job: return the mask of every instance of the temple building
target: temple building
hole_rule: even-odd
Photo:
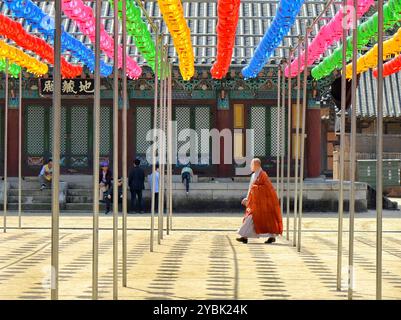
[[[203,129],[228,129],[233,132],[232,147],[232,159],[240,159],[246,154],[246,129],[254,129],[254,154],[263,159],[270,176],[276,176],[277,147],[287,156],[287,148],[291,148],[292,171],[295,166],[295,141],[297,86],[296,77],[292,81],[292,134],[290,140],[279,146],[277,142],[277,130],[278,67],[289,58],[289,49],[297,44],[298,40],[295,34],[304,33],[306,21],[322,10],[326,1],[312,1],[304,5],[291,32],[285,37],[283,45],[276,49],[276,58],[270,61],[256,79],[245,80],[240,71],[250,60],[258,43],[274,17],[277,1],[245,0],[241,2],[240,15],[232,64],[229,72],[223,80],[213,80],[210,74],[210,67],[216,57],[216,41],[217,3],[213,1],[183,1],[184,11],[191,33],[195,57],[195,76],[189,81],[183,81],[178,70],[176,53],[172,41],[166,42],[173,65],[173,117],[177,122],[177,130],[192,128],[198,133]],[[63,80],[61,146],[63,174],[92,174],[93,111],[93,75],[86,69],[79,79]],[[51,75],[38,79],[24,72],[22,87],[22,155],[24,176],[36,176],[44,160],[52,156],[52,84]],[[309,75],[307,87],[305,174],[308,178],[333,175],[333,157],[338,139],[336,121],[337,110],[331,100],[329,94],[333,76],[316,82]],[[138,79],[128,81],[128,160],[130,164],[136,158],[142,159],[142,165],[147,166],[145,154],[149,144],[145,135],[153,126],[154,75],[145,63],[143,75]],[[18,173],[18,116],[19,110],[18,79],[10,79],[9,87],[8,134],[8,174],[15,177]],[[101,88],[101,135],[100,148],[102,160],[112,161],[112,78],[103,78]],[[374,127],[375,109],[375,87],[371,76],[368,72],[360,79],[360,92],[358,97],[359,133],[370,133]],[[386,80],[386,105],[386,133],[400,135],[401,98],[395,85],[400,75],[394,75]],[[194,164],[194,170],[199,177],[235,177],[235,164],[225,164],[222,158],[219,164],[211,164],[210,151],[198,144],[200,157],[209,159],[209,163]],[[3,72],[0,87],[1,127],[1,160],[4,152],[4,115],[5,81]],[[83,35],[72,21],[63,17],[65,30],[85,43],[88,47],[94,48],[89,39]],[[153,20],[167,33],[155,1],[146,1],[145,8]],[[113,27],[112,5],[104,0],[102,10],[103,23],[111,35]],[[143,61],[129,36],[129,54],[142,65]],[[51,12],[55,3],[42,1],[37,3],[45,12]],[[4,4],[0,4],[0,11],[6,15],[11,15]],[[285,119],[287,127],[288,97],[285,98]],[[325,23],[322,19],[317,25],[312,36]],[[331,14],[335,13],[339,6],[336,2],[332,7]],[[67,53],[66,60],[74,62],[73,58]],[[112,64],[111,60],[104,57],[105,62]],[[181,170],[179,162],[174,170]],[[36,30],[28,30],[34,35]]]

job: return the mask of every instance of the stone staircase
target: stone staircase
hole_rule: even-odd
[[[26,212],[47,212],[51,211],[51,189],[40,190],[40,187],[36,177],[28,177],[23,180],[22,185],[21,201],[22,203],[22,210]],[[65,186],[64,195],[65,193],[64,200],[60,206],[60,210],[63,212],[88,212],[92,211],[93,205],[92,186],[86,182],[81,183],[77,182],[70,182]],[[8,209],[11,211],[18,211],[18,180],[14,178],[10,178],[8,186]],[[105,209],[105,204],[100,202],[100,213]],[[3,201],[3,193],[1,192],[0,201],[1,205]],[[3,190],[3,186],[1,186],[1,190]]]
[[[22,191],[21,195],[22,203],[22,211],[51,211],[51,189],[46,189],[41,191],[39,187],[39,183],[36,181],[23,181],[22,186]],[[18,181],[11,180],[9,184],[8,197],[8,210],[18,210],[18,200],[19,196],[18,189]]]
[[[68,186],[65,210],[75,212],[80,211],[80,212],[84,211],[89,212],[93,209],[93,192],[92,187],[88,183],[70,182]],[[100,207],[99,209],[101,213],[105,208],[105,204],[100,202]]]

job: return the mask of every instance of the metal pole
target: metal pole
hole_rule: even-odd
[[[167,137],[168,135],[168,167],[169,171],[168,180],[168,199],[169,203],[168,207],[167,228],[167,235],[172,228],[172,208],[173,203],[172,192],[173,194],[172,186],[173,188],[172,179],[172,164],[173,160],[172,143],[173,143],[172,138],[172,84],[172,66],[170,62],[169,65],[168,88],[167,106],[168,130]]]
[[[7,199],[8,193],[7,180],[8,172],[7,174],[8,168],[8,160],[7,162],[8,154],[8,105],[9,93],[8,95],[9,87],[9,70],[8,72],[9,63],[6,59],[5,86],[5,109],[4,114],[5,118],[4,123],[5,124],[4,129],[4,182],[3,187],[4,185],[3,192],[3,217],[4,215],[3,230],[5,234],[7,231],[7,205],[8,197]]]
[[[18,127],[19,131],[18,140],[18,227],[21,228],[22,226],[22,70],[19,75],[19,106]]]
[[[281,116],[281,128],[280,126],[281,131],[280,138],[281,136],[280,142],[281,140],[280,147],[281,161],[280,184],[281,193],[280,196],[280,205],[281,213],[283,213],[284,207],[284,174],[285,152],[285,120],[286,90],[286,86],[285,88],[286,81],[285,76],[283,71],[282,80],[282,101],[281,106],[282,104],[280,116]],[[285,70],[286,61],[285,63],[284,61],[283,70]]]
[[[172,64],[170,64],[170,69],[169,90],[169,101],[168,99],[169,105],[170,115],[171,133],[170,137],[171,141],[170,145],[171,151],[170,149],[171,157],[171,163],[170,161],[171,171],[170,182],[171,186],[170,201],[170,230],[173,231],[173,176],[173,163],[175,155],[174,152],[173,143],[175,143],[175,141],[173,141],[173,129],[173,101],[172,80],[172,76],[173,78],[172,69]]]
[[[170,180],[171,170],[170,163],[171,165],[170,152],[170,136],[171,132],[170,121],[170,112],[168,99],[169,99],[170,67],[170,63],[166,56],[166,72],[167,76],[166,85],[166,91],[165,102],[166,106],[165,110],[166,122],[166,136],[167,134],[166,141],[167,139],[166,145],[166,149],[167,155],[166,159],[167,185],[167,191],[166,195],[167,199],[166,204],[166,234],[169,235],[170,224],[170,220],[169,216],[170,212],[170,187],[171,189]]]
[[[357,61],[358,55],[357,48],[357,26],[358,24],[356,10],[358,4],[358,0],[354,0],[353,25],[353,44],[352,67],[352,85],[351,96],[352,104],[351,127],[351,135],[350,158],[350,177],[351,183],[350,188],[349,217],[349,259],[348,282],[348,299],[352,301],[353,295],[354,270],[353,266],[354,254],[354,230],[355,208],[355,180],[356,158],[356,120],[357,98]]]
[[[92,299],[98,299],[98,262],[99,240],[99,166],[100,144],[99,145],[100,137],[100,88],[101,84],[100,73],[100,26],[101,6],[102,0],[96,0],[95,45],[95,50],[94,97],[93,124],[94,135],[93,140],[93,251],[92,290]]]
[[[293,50],[291,48],[289,58],[289,66],[288,89],[288,111],[287,122],[288,120],[287,127],[287,138],[288,142],[287,149],[287,190],[286,194],[287,198],[286,223],[286,239],[289,240],[290,226],[290,190],[291,168],[291,143],[292,139],[291,135],[292,131],[292,121],[291,117],[292,111],[292,85],[291,70],[292,54]]]
[[[377,99],[377,143],[376,150],[377,156],[376,179],[376,209],[377,213],[376,240],[376,299],[381,301],[382,297],[382,238],[383,198],[383,122],[383,43],[384,39],[383,22],[383,0],[378,0],[378,66],[377,89],[378,96]]]
[[[119,32],[118,5],[119,1],[113,1],[114,9],[113,7],[114,17],[114,55],[113,90],[113,196],[113,267],[113,299],[118,300],[118,216],[119,212],[118,207],[118,166],[118,112],[119,114],[118,105],[118,100],[119,96],[118,87],[119,78],[118,59],[118,50],[119,46],[118,44]]]
[[[159,194],[161,198],[160,206],[161,210],[161,217],[160,215],[161,220],[160,239],[163,240],[164,216],[164,208],[165,176],[165,135],[164,137],[165,131],[165,113],[166,83],[166,69],[165,71],[166,64],[165,57],[165,53],[163,50],[163,84],[162,88],[163,92],[162,91],[161,110],[160,114],[161,118],[161,124],[160,126],[163,133],[163,139],[160,147],[161,153],[162,151],[161,158],[161,165],[160,163],[161,170],[160,175],[161,173],[161,189],[159,190]]]
[[[296,115],[296,119],[295,152],[295,176],[294,199],[294,215],[293,238],[293,246],[295,247],[297,243],[297,211],[298,207],[297,203],[298,199],[298,186],[299,150],[299,140],[300,118],[300,99],[301,91],[300,93],[301,81],[301,58],[300,60],[301,52],[301,45],[298,45],[298,62],[297,85],[297,92]],[[302,38],[300,36],[298,42],[302,42]]]
[[[299,252],[301,251],[302,229],[303,204],[304,173],[305,159],[305,149],[306,121],[307,99],[308,99],[307,94],[308,67],[308,39],[310,31],[308,28],[304,39],[305,55],[304,77],[303,80],[303,100],[302,115],[301,152],[300,175],[300,186],[298,218],[298,236],[297,251]]]
[[[154,93],[154,103],[153,126],[153,137],[152,160],[152,172],[151,205],[151,215],[150,238],[150,252],[153,252],[154,242],[154,228],[155,206],[155,193],[156,181],[155,177],[156,165],[156,150],[157,146],[156,144],[157,134],[156,129],[157,131],[157,117],[158,95],[158,86],[159,64],[159,37],[157,29],[156,32],[155,57],[155,81],[154,88],[155,86]]]
[[[127,219],[128,205],[127,201],[128,197],[127,168],[127,110],[128,106],[127,87],[127,78],[126,74],[127,68],[127,54],[126,50],[127,45],[126,6],[126,0],[122,0],[122,49],[122,91],[123,89],[122,98],[123,102],[122,111],[122,161],[123,191],[122,209],[123,219],[122,251],[123,263],[123,287],[127,287]]]
[[[337,290],[341,292],[342,272],[342,253],[343,223],[344,201],[344,174],[345,152],[345,130],[346,96],[346,73],[347,61],[346,57],[347,45],[347,30],[344,26],[344,22],[347,17],[347,12],[345,9],[347,5],[347,0],[343,0],[343,25],[342,46],[343,44],[342,53],[342,68],[341,91],[341,114],[340,137],[340,153],[339,176],[339,191],[338,214],[338,238],[337,261]]]
[[[55,1],[55,23],[54,46],[54,59],[53,78],[54,82],[53,101],[53,144],[52,149],[53,153],[52,157],[53,161],[52,194],[52,218],[51,241],[51,299],[54,300],[58,299],[58,291],[59,287],[58,283],[59,273],[59,216],[60,212],[59,203],[60,162],[60,148],[61,126],[61,1]]]
[[[277,88],[277,120],[276,118],[277,124],[277,128],[276,132],[277,136],[276,139],[276,149],[277,147],[276,154],[276,186],[277,194],[278,198],[281,198],[280,183],[280,151],[281,146],[280,145],[280,138],[281,132],[280,127],[280,123],[281,101],[281,80],[282,66],[280,65],[278,69]]]
[[[159,140],[159,187],[158,200],[159,204],[158,209],[158,244],[160,244],[163,237],[163,190],[164,182],[163,178],[164,174],[163,175],[164,164],[163,166],[164,158],[164,138]],[[159,122],[159,126],[161,133],[160,138],[164,137],[163,136],[163,112],[164,108],[163,107],[164,100],[165,74],[164,70],[165,66],[165,62],[164,60],[165,54],[163,46],[161,49],[161,66],[160,71],[161,69],[160,84],[160,94],[159,119],[158,117]]]
[[[164,65],[164,83],[163,106],[162,104],[163,111],[162,115],[163,125],[163,133],[167,133],[167,96],[168,74],[168,66],[167,51],[169,47],[165,46]],[[163,142],[162,147],[163,145],[163,164],[162,162],[163,170],[163,175],[162,186],[163,190],[162,195],[162,230],[161,239],[163,239],[164,225],[164,219],[165,207],[166,187],[168,188],[168,179],[167,181],[167,187],[166,184],[166,178],[167,160],[167,148],[166,141],[167,137],[164,136]]]

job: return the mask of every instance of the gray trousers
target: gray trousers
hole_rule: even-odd
[[[40,186],[44,186],[43,185],[47,187],[47,188],[51,188],[52,183],[50,182],[52,181],[48,181],[45,177],[40,175],[39,178]]]

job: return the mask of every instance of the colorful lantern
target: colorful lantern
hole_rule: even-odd
[[[84,35],[88,36],[93,43],[95,43],[95,28],[96,20],[91,7],[87,6],[80,0],[62,0],[62,8],[64,12],[68,17],[76,22],[80,30]],[[114,39],[107,33],[103,24],[101,24],[100,45],[101,50],[110,58],[114,58]],[[141,75],[142,71],[141,67],[131,58],[127,56],[127,76],[133,79],[137,79]],[[122,47],[118,46],[118,67],[122,69]]]
[[[54,63],[54,49],[44,40],[40,38],[33,36],[26,32],[20,23],[16,22],[5,16],[0,14],[0,35],[12,40],[20,47],[35,53],[48,62],[52,64]],[[74,78],[82,74],[82,66],[75,66],[69,63],[62,57],[61,64],[61,70],[63,78]]]
[[[141,13],[141,9],[136,5],[135,0],[130,0],[126,2],[126,11],[127,33],[128,34],[133,37],[136,46],[138,50],[142,55],[147,62],[147,63],[154,71],[155,63],[155,45],[146,23],[142,20]],[[121,20],[122,14],[122,1],[120,0],[118,2],[119,16]],[[112,5],[114,0],[109,0]]]
[[[398,72],[401,71],[401,55],[400,55],[395,58],[391,60],[383,65],[383,77],[386,77]],[[373,71],[373,75],[376,79],[378,76],[378,71],[376,67]]]
[[[359,74],[365,72],[370,69],[376,67],[378,62],[378,46],[377,44],[364,55],[358,59],[357,64],[357,73]],[[383,42],[383,60],[392,55],[401,53],[401,27],[393,37],[388,40]],[[352,63],[347,66],[346,75],[347,78],[350,79],[352,78]]]
[[[36,5],[30,0],[4,0],[4,2],[13,13],[14,16],[18,18],[24,18],[26,23],[31,26],[32,29],[36,29],[53,42],[54,36],[54,19],[46,14]],[[61,42],[62,52],[67,51],[71,52],[73,56],[89,68],[92,73],[94,71],[95,61],[94,53],[81,42],[62,30]],[[102,61],[101,60],[100,65],[101,76],[109,76],[112,72],[113,68]]]
[[[308,66],[313,65],[313,63],[321,57],[331,45],[341,39],[343,32],[343,26],[350,28],[352,25],[352,13],[350,9],[353,5],[353,0],[348,0],[347,4],[346,21],[343,21],[343,14],[344,16],[343,8],[341,8],[329,23],[323,26],[308,47]],[[374,3],[374,0],[359,0],[358,2],[357,15],[358,19],[364,15]],[[291,77],[297,76],[298,72],[298,57],[291,62]],[[305,54],[303,51],[300,57],[301,67],[300,72],[304,71],[305,63]],[[287,66],[285,70],[285,76],[289,77],[289,67]]]
[[[10,63],[8,67],[8,73],[11,77],[18,78],[21,71],[21,67],[13,63]],[[7,65],[6,60],[7,59],[1,58],[0,59],[0,72],[6,72]]]
[[[240,0],[219,0],[218,5],[218,13],[217,36],[218,34],[217,43],[217,55],[216,60],[211,69],[212,77],[218,79],[222,79],[228,71],[231,61],[235,40],[236,30],[238,22],[239,16]]]
[[[34,58],[26,54],[21,50],[7,44],[3,41],[0,41],[0,58],[8,59],[9,62],[14,63],[18,65],[23,68],[26,68],[28,72],[38,76],[42,76],[48,72],[48,66]]]
[[[335,50],[332,54],[324,59],[319,65],[312,69],[312,76],[318,80],[331,74],[333,70],[341,68],[342,64],[342,46]],[[359,25],[357,30],[358,34],[358,48],[360,49],[369,43],[369,41],[377,36],[378,28],[378,15],[376,13],[367,20]],[[395,25],[401,18],[401,0],[390,0],[383,6],[384,22],[383,27],[385,31]],[[352,35],[347,40],[347,48],[346,59],[349,60],[352,56]]]
[[[297,16],[305,0],[281,0],[278,7],[275,17],[270,27],[265,34],[257,48],[251,61],[242,71],[243,76],[246,78],[255,78],[266,64],[269,58],[273,55],[275,50],[279,45],[294,23]]]
[[[179,66],[181,74],[184,80],[189,80],[194,74],[194,57],[191,39],[190,30],[187,25],[184,16],[182,4],[180,0],[158,0],[159,7],[165,22],[171,35],[176,50],[179,58]]]

